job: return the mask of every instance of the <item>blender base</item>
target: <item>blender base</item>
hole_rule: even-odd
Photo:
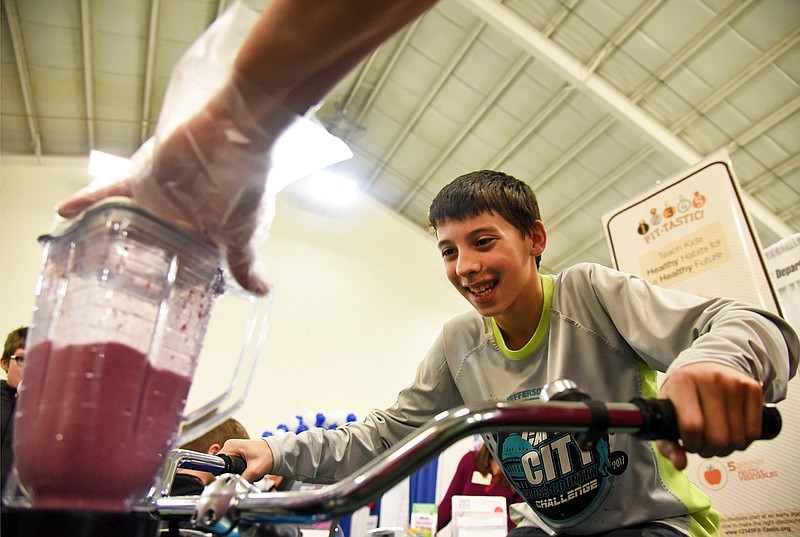
[[[3,537],[153,537],[158,535],[161,522],[149,514],[141,512],[121,513],[94,511],[69,510],[2,509],[2,527]]]

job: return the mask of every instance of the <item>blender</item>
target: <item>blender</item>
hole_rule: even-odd
[[[41,240],[44,264],[37,286],[34,316],[27,343],[26,376],[19,389],[14,442],[16,476],[23,496],[3,513],[3,527],[11,535],[92,535],[149,536],[157,532],[158,522],[148,511],[147,495],[171,449],[218,424],[240,405],[245,395],[223,410],[218,407],[231,391],[194,413],[215,416],[181,431],[181,424],[194,418],[183,413],[215,300],[233,286],[227,283],[216,249],[197,237],[153,215],[129,199],[113,198],[98,203]],[[257,325],[264,309],[257,304],[240,358],[255,363],[265,331]],[[250,295],[250,303],[260,302]]]

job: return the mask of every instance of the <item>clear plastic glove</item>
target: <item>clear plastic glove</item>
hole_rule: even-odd
[[[175,67],[169,82],[155,135],[134,154],[131,178],[100,187],[92,184],[61,205],[57,210],[62,217],[72,217],[95,202],[110,196],[130,196],[144,207],[194,233],[219,248],[233,277],[247,290],[263,296],[268,290],[264,269],[258,266],[257,249],[266,237],[272,220],[277,192],[292,181],[352,156],[349,148],[318,125],[287,109],[285,104],[233,68],[233,64],[244,39],[259,17],[255,11],[237,2],[209,27],[187,51]]]
[[[352,156],[347,145],[320,126],[285,109],[282,104],[261,94],[244,81],[233,78],[201,110],[158,140],[151,140],[140,148],[133,157],[132,176],[116,183],[98,188],[91,185],[59,206],[58,214],[69,219],[97,201],[110,196],[128,196],[139,202],[142,206],[192,232],[219,248],[231,274],[242,287],[255,294],[264,295],[269,289],[263,268],[259,267],[258,248],[266,237],[274,214],[275,197],[280,189],[295,180]]]
[[[155,151],[151,152],[152,146],[144,145],[133,158],[133,177],[100,189],[80,192],[57,209],[62,217],[72,217],[93,203],[108,196],[119,195],[131,197],[148,209],[192,232],[220,248],[232,275],[247,290],[263,296],[269,289],[262,273],[256,268],[258,237],[257,232],[264,228],[262,220],[266,217],[263,207],[271,150],[277,135],[290,123],[293,116],[276,105],[274,114],[261,114],[262,125],[256,123],[251,109],[243,99],[235,84],[229,84],[200,111],[155,144]]]

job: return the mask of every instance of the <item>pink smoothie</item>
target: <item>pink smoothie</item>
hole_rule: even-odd
[[[152,366],[144,354],[119,343],[102,343],[64,347],[53,350],[49,341],[31,348],[26,357],[26,376],[20,391],[15,424],[14,450],[21,483],[32,496],[34,508],[61,509],[70,508],[115,511],[128,511],[132,500],[147,493],[175,437],[190,385],[190,379]]]

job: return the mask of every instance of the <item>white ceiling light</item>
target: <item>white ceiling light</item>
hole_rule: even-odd
[[[352,202],[357,188],[357,184],[354,180],[332,172],[326,171],[321,171],[312,175],[309,179],[307,186],[308,195],[316,201],[325,204],[339,206],[346,205]]]
[[[131,167],[131,162],[129,159],[120,157],[96,150],[92,150],[90,154],[88,169],[89,175],[99,180],[112,181],[122,179],[130,175]]]

